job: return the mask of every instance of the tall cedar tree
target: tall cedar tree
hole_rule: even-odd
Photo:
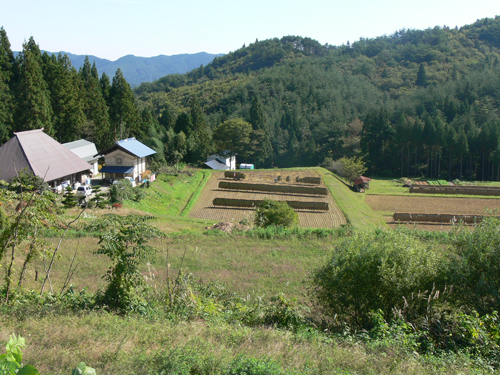
[[[263,166],[270,167],[272,162],[273,149],[270,138],[269,130],[266,121],[263,109],[257,96],[254,96],[251,103],[249,121],[252,125],[254,131],[252,134],[252,149],[254,157],[253,158],[255,164],[259,167]]]
[[[424,64],[420,64],[419,69],[417,74],[417,78],[415,83],[417,86],[421,86],[423,87],[427,86],[427,75],[426,70]]]
[[[15,116],[16,127],[18,131],[29,130],[44,128],[46,133],[50,135],[54,135],[52,124],[52,110],[50,102],[50,94],[42,73],[42,59],[40,49],[31,36],[28,42],[23,43],[23,51],[19,54],[17,62],[19,74],[17,78],[16,89],[17,110]]]
[[[46,51],[43,55],[44,76],[51,93],[51,103],[53,111],[53,126],[56,138],[60,143],[74,141],[80,138],[80,132],[85,122],[85,118],[83,110],[83,102],[80,93],[80,81],[76,71],[72,66],[68,56],[59,54],[57,59],[55,55],[50,56]]]
[[[2,26],[0,29],[0,144],[8,140],[14,124],[13,123],[14,102],[11,87],[12,87],[12,83],[14,64],[14,57],[6,32]]]
[[[139,113],[135,103],[135,99],[130,86],[125,79],[121,70],[118,69],[113,79],[110,91],[110,106],[109,110],[112,129],[115,139],[116,140],[122,139],[132,136],[142,140],[144,137],[143,131],[141,128],[141,121]]]
[[[83,66],[80,70],[79,74],[83,87],[83,109],[86,119],[86,123],[82,132],[82,137],[92,141],[96,144],[97,149],[101,150],[111,145],[113,138],[111,132],[107,105],[103,97],[99,81],[92,73],[92,68],[88,56],[86,56]]]
[[[102,94],[105,100],[109,107],[110,103],[109,102],[111,85],[111,81],[108,75],[104,72],[103,72],[101,77],[100,80],[100,85]]]
[[[190,112],[192,124],[192,131],[189,136],[188,143],[190,146],[190,155],[191,161],[197,163],[206,160],[206,158],[213,149],[213,144],[211,131],[205,120],[205,117],[197,98],[193,96],[190,101]]]

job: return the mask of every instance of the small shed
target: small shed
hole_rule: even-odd
[[[367,177],[363,176],[359,176],[358,178],[354,180],[353,184],[355,191],[360,192],[364,192],[364,191],[369,189],[369,181],[371,181],[371,179]]]
[[[236,170],[236,159],[235,155],[231,155],[228,151],[224,151],[219,154],[213,154],[208,156],[205,165],[213,169],[218,170]]]

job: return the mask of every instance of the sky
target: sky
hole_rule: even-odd
[[[0,0],[0,24],[6,31],[13,51],[22,51],[22,44],[32,36],[42,50],[53,52],[62,51],[80,55],[92,55],[112,61],[129,54],[144,57],[202,52],[215,53],[227,53],[259,40],[295,35],[312,38],[323,44],[340,45],[357,40],[391,34],[400,29],[424,29],[437,26],[460,27],[486,17],[491,18],[500,14],[500,0],[353,0],[349,1],[329,0],[258,0],[246,1],[224,0],[50,0]]]

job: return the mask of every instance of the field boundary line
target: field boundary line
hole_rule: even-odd
[[[211,173],[202,170],[202,178],[198,185],[194,190],[190,197],[181,211],[179,215],[179,216],[183,217],[188,215],[191,210],[196,202],[196,201],[207,182],[211,176]],[[207,178],[207,174],[209,175]]]

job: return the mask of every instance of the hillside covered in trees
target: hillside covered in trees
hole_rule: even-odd
[[[499,135],[500,53],[500,16],[459,28],[437,27],[425,30],[400,30],[391,35],[361,40],[342,46],[321,45],[312,39],[291,36],[256,42],[216,59],[210,64],[183,75],[170,75],[151,83],[144,83],[135,90],[141,106],[152,106],[170,140],[188,129],[189,102],[195,98],[202,107],[210,128],[216,135],[218,126],[228,120],[241,120],[239,134],[245,135],[237,148],[241,162],[253,162],[262,167],[278,166],[283,167],[316,165],[329,157],[362,155],[369,166],[369,173],[377,175],[424,175],[444,178],[497,179],[500,159]],[[245,121],[251,124],[251,130],[244,126]],[[175,142],[169,142],[169,154]]]
[[[168,75],[152,83],[144,83],[132,91],[119,69],[112,80],[105,72],[101,75],[89,60],[77,72],[65,55],[53,56],[42,53],[32,37],[17,58],[13,56],[5,30],[1,29],[0,50],[0,138],[3,143],[15,131],[42,127],[61,142],[84,138],[95,141],[100,149],[120,138],[135,136],[158,152],[157,162],[181,162],[200,163],[209,152],[225,149],[238,154],[238,161],[255,163],[257,167],[282,167],[319,165],[326,157],[337,159],[343,156],[363,156],[371,175],[402,176],[426,176],[453,179],[499,179],[500,159],[500,16],[459,28],[437,27],[425,30],[400,30],[389,36],[360,40],[340,46],[323,45],[309,38],[289,36],[252,43],[185,74]]]

